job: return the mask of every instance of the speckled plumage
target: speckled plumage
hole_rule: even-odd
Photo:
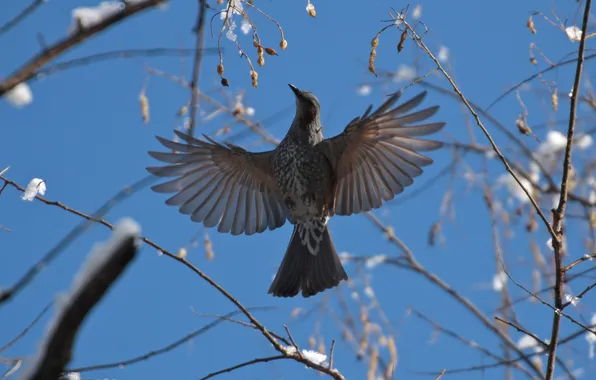
[[[413,183],[413,178],[423,173],[421,168],[432,163],[431,159],[418,153],[437,149],[443,145],[439,142],[416,138],[438,132],[445,124],[438,122],[413,125],[430,117],[438,111],[438,106],[410,112],[423,101],[425,92],[393,108],[401,93],[396,93],[373,112],[370,106],[362,116],[352,120],[342,133],[332,138],[323,139],[319,101],[312,93],[290,86],[296,96],[296,115],[286,136],[274,150],[257,153],[252,153],[232,144],[221,145],[205,135],[205,142],[178,131],[174,131],[184,142],[176,142],[157,137],[163,145],[176,152],[149,152],[154,158],[170,164],[162,167],[151,167],[147,170],[157,176],[176,178],[152,187],[156,192],[177,193],[165,202],[169,205],[178,206],[181,213],[190,215],[192,221],[201,222],[208,227],[217,227],[220,232],[249,235],[281,227],[287,220],[294,225],[294,231],[284,257],[269,291],[273,296],[292,297],[301,291],[304,298],[336,286],[347,277],[336,251],[327,227],[328,218],[334,215],[349,215],[377,208]]]

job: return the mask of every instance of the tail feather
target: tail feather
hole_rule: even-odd
[[[322,237],[318,251],[315,255],[311,254],[308,247],[304,245],[300,235],[300,225],[296,225],[283,260],[268,293],[278,297],[294,297],[302,290],[302,297],[309,297],[336,286],[343,280],[347,280],[348,278],[342,266],[327,228],[322,231]]]

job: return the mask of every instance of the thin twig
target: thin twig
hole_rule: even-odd
[[[196,42],[196,50],[193,69],[192,80],[190,84],[191,97],[190,106],[190,117],[189,134],[193,137],[196,125],[196,117],[198,106],[198,100],[199,78],[201,66],[204,41],[204,24],[206,12],[207,0],[198,0],[199,6],[197,24],[195,30],[197,35]]]
[[[52,303],[47,304],[42,310],[35,318],[25,329],[9,342],[2,347],[0,347],[0,353],[4,351],[9,348],[17,342],[30,331],[41,318],[49,309],[51,307]]]
[[[111,363],[101,364],[82,367],[69,369],[68,372],[86,372],[105,369],[116,368],[127,366],[148,360],[151,358],[171,351],[183,344],[204,333],[214,328],[226,320],[222,318],[214,321],[190,333],[168,345],[163,347],[132,358]],[[238,310],[226,313],[225,317],[231,317],[242,312]],[[254,307],[249,310],[261,310],[267,308]]]
[[[195,49],[169,48],[152,48],[148,49],[131,49],[111,51],[94,54],[65,61],[46,66],[35,73],[36,78],[39,75],[49,75],[69,69],[109,60],[112,59],[126,59],[138,57],[169,56],[186,56],[195,53]],[[203,54],[215,52],[215,49],[208,49],[203,51]]]
[[[302,353],[301,353],[299,348],[297,344],[294,340],[288,327],[284,324],[284,329],[285,329],[289,339],[295,349],[297,354],[301,357],[303,357]]]
[[[563,271],[566,272],[573,268],[575,266],[585,261],[591,261],[595,259],[596,259],[596,253],[592,253],[594,254],[587,254],[564,267]]]
[[[331,349],[330,347],[329,361],[328,368],[331,369],[333,368],[334,354],[334,353],[336,342],[335,340],[332,340]]]
[[[276,355],[278,356],[273,356],[262,358],[255,359],[230,367],[211,373],[206,376],[201,378],[200,380],[205,380],[216,376],[221,374],[230,372],[240,368],[258,363],[261,363],[288,358],[283,355]]]
[[[13,18],[0,27],[0,35],[6,32],[24,20],[28,15],[32,14],[35,10],[46,2],[45,0],[33,0],[29,5]]]
[[[517,331],[522,333],[533,338],[536,343],[544,348],[548,347],[548,344],[547,344],[534,334],[520,326],[510,321],[505,320],[495,315],[495,319],[516,329]]]

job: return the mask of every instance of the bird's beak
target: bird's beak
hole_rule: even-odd
[[[291,84],[288,84],[288,85],[297,97],[301,95],[301,91],[298,88]]]

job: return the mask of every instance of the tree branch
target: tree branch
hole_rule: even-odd
[[[138,249],[137,238],[139,229],[137,224],[131,221],[125,221],[117,226],[110,240],[105,247],[98,248],[91,253],[80,271],[76,274],[71,291],[65,298],[65,305],[58,305],[59,311],[40,347],[40,351],[21,378],[28,380],[55,380],[63,373],[65,367],[71,359],[71,352],[76,336],[83,321],[94,306],[100,301],[117,279],[136,256]]]
[[[37,71],[46,64],[60,55],[91,37],[124,20],[136,14],[154,7],[164,2],[166,0],[147,0],[142,2],[126,3],[126,6],[120,11],[106,18],[100,22],[88,28],[79,28],[76,32],[51,46],[46,48],[31,59],[0,83],[0,97],[20,83],[25,82],[37,75]]]
[[[564,277],[563,258],[564,251],[563,240],[564,236],[563,229],[563,224],[568,197],[568,190],[571,165],[571,156],[575,126],[578,96],[580,86],[584,60],[585,42],[590,14],[591,0],[586,0],[583,18],[582,33],[579,45],[575,79],[570,100],[570,110],[569,123],[567,135],[567,142],[565,150],[559,202],[557,209],[553,211],[553,227],[555,234],[552,238],[552,244],[554,251],[555,273],[554,304],[555,310],[553,314],[553,319],[550,343],[548,353],[546,380],[552,380],[554,376],[561,317],[563,306],[563,291]]]
[[[197,35],[196,42],[196,50],[193,69],[192,80],[190,84],[191,97],[190,106],[190,119],[189,134],[193,137],[196,125],[196,117],[198,106],[198,100],[199,78],[201,66],[204,41],[204,27],[207,4],[207,0],[198,0],[199,6],[197,24],[195,30]]]

